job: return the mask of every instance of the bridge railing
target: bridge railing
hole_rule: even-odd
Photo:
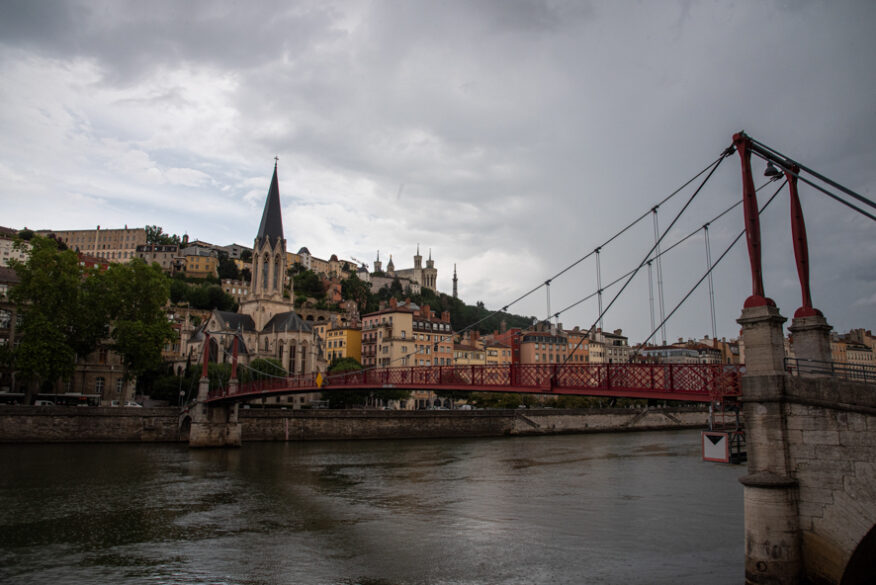
[[[512,391],[520,390],[550,393],[558,390],[564,393],[585,393],[589,391],[608,393],[614,391],[635,392],[660,398],[661,395],[672,395],[674,399],[683,399],[687,395],[701,399],[706,396],[716,400],[722,397],[740,395],[741,366],[705,364],[590,364],[586,365],[532,364],[514,364],[510,365],[471,365],[399,367],[372,369],[323,376],[323,384],[318,387],[316,374],[299,375],[283,378],[264,379],[241,384],[234,395],[254,396],[259,394],[284,391],[315,391],[348,388],[384,388],[393,387],[429,390],[434,389]],[[232,395],[225,390],[217,390],[211,397],[227,397]]]
[[[828,376],[866,383],[876,383],[876,366],[828,361],[813,360],[794,358],[785,358],[785,369],[793,375],[813,375]]]

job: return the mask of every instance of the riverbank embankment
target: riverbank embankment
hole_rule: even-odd
[[[639,431],[705,428],[707,413],[701,407],[677,408],[560,410],[554,409],[411,411],[240,409],[243,441],[282,441],[482,437],[576,433]],[[0,406],[0,443],[149,442],[185,442],[189,439],[186,419],[176,407],[150,408],[69,407],[59,406]]]

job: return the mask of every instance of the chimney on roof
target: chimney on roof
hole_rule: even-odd
[[[389,300],[389,304],[390,308],[394,309],[397,308],[398,304],[397,300],[393,297],[392,296]]]
[[[449,311],[443,311],[441,317],[442,321],[449,322],[450,320],[450,315]]]
[[[422,318],[430,319],[432,315],[431,314],[431,310],[429,305],[423,305],[420,310]]]

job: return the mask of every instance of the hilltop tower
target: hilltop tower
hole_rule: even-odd
[[[456,264],[454,264],[453,283],[453,289],[452,294],[453,298],[458,298],[458,281],[456,268]]]
[[[373,265],[373,271],[376,272],[382,272],[382,263],[380,260],[379,253],[379,249],[377,252],[377,257]]]

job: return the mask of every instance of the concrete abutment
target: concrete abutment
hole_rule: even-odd
[[[239,403],[215,405],[208,405],[206,401],[209,394],[209,381],[208,377],[202,377],[199,382],[198,399],[190,412],[191,420],[189,435],[189,446],[198,448],[209,447],[240,447],[242,440],[242,429],[239,417]],[[237,381],[232,379],[232,383]]]

